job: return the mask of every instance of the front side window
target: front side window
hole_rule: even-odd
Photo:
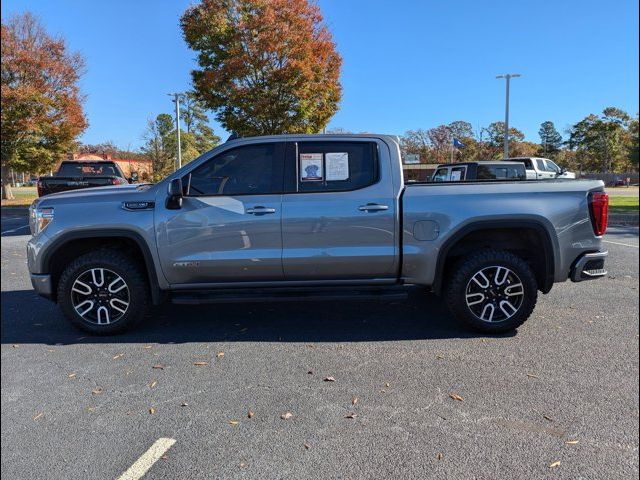
[[[560,172],[560,168],[552,161],[550,160],[546,160],[547,167],[547,171],[555,173],[559,173]]]
[[[448,169],[446,168],[440,168],[438,169],[437,169],[433,177],[433,181],[436,182],[443,182],[448,181],[449,176],[448,173]]]
[[[270,143],[241,146],[222,152],[195,169],[182,180],[187,196],[220,196],[243,195],[270,194],[281,193],[283,189],[283,168],[284,156],[282,144]]]
[[[373,142],[321,142],[298,142],[296,163],[298,192],[312,192],[347,191],[360,189],[376,183],[379,177],[377,144]]]

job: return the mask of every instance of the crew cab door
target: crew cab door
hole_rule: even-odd
[[[397,200],[391,177],[389,148],[381,141],[367,139],[362,141],[308,141],[292,142],[287,145],[287,161],[285,169],[285,187],[287,191],[283,197],[282,210],[283,265],[285,280],[338,280],[361,279],[391,279],[397,276],[398,249],[396,236]]]
[[[251,281],[282,281],[281,196],[283,185],[284,143],[255,143],[228,149],[207,160],[182,178],[185,195],[181,209],[171,210],[159,201],[156,210],[156,232],[159,256],[164,274],[170,284],[221,283]]]

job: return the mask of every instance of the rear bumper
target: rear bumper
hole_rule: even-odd
[[[595,279],[608,275],[605,269],[605,260],[608,255],[608,252],[596,252],[592,253],[587,253],[582,255],[575,261],[570,273],[570,277],[573,282],[577,282]]]
[[[39,295],[49,299],[53,299],[52,290],[52,284],[51,275],[47,274],[30,274],[31,282],[34,289]]]

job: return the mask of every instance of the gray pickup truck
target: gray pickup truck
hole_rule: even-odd
[[[35,201],[30,210],[32,236],[28,244],[28,265],[34,290],[57,303],[73,325],[93,333],[116,333],[142,319],[149,306],[168,301],[185,304],[303,299],[396,298],[406,296],[407,286],[418,285],[444,297],[453,315],[472,328],[493,334],[517,328],[532,314],[539,292],[548,293],[555,282],[588,280],[604,276],[605,252],[601,251],[601,238],[607,226],[608,198],[600,181],[531,181],[404,184],[398,139],[382,135],[284,135],[231,140],[198,158],[157,184],[104,187],[49,195]]]

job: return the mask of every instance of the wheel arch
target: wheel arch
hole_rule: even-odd
[[[473,222],[460,228],[445,241],[440,249],[436,264],[436,273],[432,289],[437,294],[441,293],[448,274],[456,260],[460,255],[485,248],[496,248],[496,245],[486,246],[482,243],[477,243],[478,239],[487,241],[496,239],[500,248],[511,251],[527,251],[519,247],[535,248],[538,246],[542,249],[543,257],[542,261],[533,255],[525,255],[525,259],[531,263],[538,282],[538,289],[544,293],[548,293],[551,289],[554,282],[556,252],[549,229],[542,221],[534,219],[524,220],[485,220]],[[529,242],[522,245],[523,234]]]
[[[108,230],[76,231],[66,233],[55,239],[51,245],[43,254],[42,263],[43,271],[51,274],[53,299],[55,301],[58,281],[62,272],[70,260],[98,248],[125,248],[143,268],[147,278],[153,304],[157,305],[162,302],[164,295],[159,286],[153,257],[147,243],[139,233],[123,229],[106,229]]]

